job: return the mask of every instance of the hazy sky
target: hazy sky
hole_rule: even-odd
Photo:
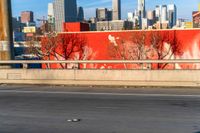
[[[178,11],[178,18],[186,18],[191,19],[192,10],[193,11],[198,9],[198,3],[200,3],[200,0],[146,0],[146,8],[147,10],[151,10],[155,8],[155,5],[166,4],[171,4],[175,3],[177,5]],[[21,11],[25,10],[29,10],[34,11],[36,19],[37,18],[42,18],[42,16],[46,16],[47,14],[47,7],[48,3],[54,1],[52,0],[12,0],[13,17],[14,16],[19,16]],[[78,6],[80,6],[84,7],[85,15],[86,19],[87,18],[94,16],[95,16],[95,9],[98,7],[104,7],[111,8],[112,4],[112,0],[77,0],[78,4]],[[137,0],[121,0],[122,4],[122,17],[123,19],[127,18],[127,12],[133,11],[137,6]]]

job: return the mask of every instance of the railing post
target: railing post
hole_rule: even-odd
[[[22,65],[23,69],[28,69],[28,64],[27,63],[23,63]]]
[[[151,63],[147,63],[147,66],[148,70],[151,70]]]

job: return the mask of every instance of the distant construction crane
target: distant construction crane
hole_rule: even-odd
[[[37,19],[38,23],[39,21],[41,25],[47,22],[47,18],[46,20],[44,15],[42,19]]]

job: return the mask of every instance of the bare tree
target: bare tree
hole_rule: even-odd
[[[119,39],[117,43],[112,41],[109,45],[109,51],[110,55],[113,59],[128,60],[142,60],[151,59],[160,60],[169,59],[173,59],[177,56],[175,55],[179,55],[183,54],[181,45],[181,41],[177,39],[176,31],[149,31],[151,32],[143,31],[136,31],[132,33],[130,38],[128,39]],[[165,64],[157,64],[157,69],[165,69],[168,65],[167,63]],[[146,64],[139,64],[140,68],[145,66],[149,66]],[[124,67],[127,68],[127,67],[128,66]]]
[[[81,60],[83,57],[84,48],[86,44],[86,40],[84,37],[77,34],[61,34],[57,35],[56,33],[51,33],[47,34],[41,38],[41,41],[35,38],[27,43],[28,47],[29,47],[26,53],[30,53],[35,55],[38,57],[39,57],[44,60]],[[60,63],[60,67],[64,69],[68,68],[68,66],[69,65]],[[51,68],[51,65],[47,64],[46,65],[47,68]]]
[[[62,34],[58,36],[58,46],[57,50],[54,55],[58,60],[58,56],[60,56],[62,59],[67,60],[81,60],[85,57],[83,55],[85,48],[87,42],[85,37],[78,34],[74,34],[76,33],[72,34]],[[68,68],[67,64],[61,64],[62,68]]]
[[[137,31],[132,33],[130,38],[125,40],[124,38],[119,40],[116,46],[115,42],[114,44],[113,42],[109,44],[109,52],[110,56],[114,59],[127,60],[141,60],[148,59],[148,56],[151,51],[150,47],[147,46],[147,36],[145,31]],[[140,67],[143,67],[143,64],[139,64]],[[126,67],[124,68],[127,68],[127,65],[125,65]]]
[[[50,60],[51,60],[51,56],[55,54],[58,40],[57,39],[57,34],[54,32],[48,34],[46,34],[45,37],[42,37],[42,43],[41,42],[41,37],[35,36],[32,38],[32,40],[26,42],[27,47],[28,47],[25,52],[27,54],[32,54],[39,58],[39,59]],[[48,64],[46,64],[46,67],[48,68],[52,67]],[[43,43],[45,42],[45,44],[42,44]]]
[[[125,41],[121,39],[118,38],[118,39],[113,36],[109,36],[110,42],[108,46],[108,48],[109,54],[112,59],[119,60],[130,60],[129,53],[128,48],[129,50],[129,47],[126,43],[125,45]],[[127,69],[127,64],[124,64],[125,69]]]
[[[148,40],[147,33],[144,31],[138,31],[140,32],[136,32],[132,33],[130,41],[131,41],[132,45],[131,49],[128,51],[130,51],[132,56],[131,55],[131,59],[136,60],[144,60],[149,58],[149,51],[150,53],[152,49],[146,44],[148,44]]]
[[[175,57],[176,55],[180,55],[183,54],[181,46],[181,41],[177,39],[176,31],[153,31],[155,32],[151,32],[150,37],[150,44],[153,49],[154,53],[154,59],[161,60],[169,59],[173,59],[172,57],[176,58]],[[165,68],[168,64],[166,63],[164,64],[157,64],[157,69],[165,69]]]

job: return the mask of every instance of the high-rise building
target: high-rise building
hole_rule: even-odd
[[[107,19],[108,21],[112,21],[113,12],[112,9],[108,9],[107,14]]]
[[[156,19],[155,18],[155,10],[151,11],[153,10],[148,10],[150,11],[147,11],[146,15],[147,19],[152,20]]]
[[[128,12],[128,21],[133,21],[134,19],[134,13],[132,12]]]
[[[83,21],[84,19],[84,12],[83,7],[78,7],[77,11],[77,15],[78,21]]]
[[[54,16],[54,12],[53,3],[48,3],[48,16]]]
[[[142,23],[143,18],[147,17],[146,16],[145,5],[145,0],[138,0],[138,12],[139,16],[138,14],[139,22],[139,26],[141,30],[142,28],[142,27],[143,21]]]
[[[145,0],[138,0],[138,7],[139,15],[141,18],[145,18],[146,13],[145,6]]]
[[[96,31],[96,27],[97,19],[96,17],[91,17],[93,18],[89,18],[88,24],[89,22],[90,31]]]
[[[174,28],[172,27],[176,25],[177,17],[177,10],[176,5],[172,4],[170,5],[168,5],[168,13],[169,27],[172,28]]]
[[[98,21],[107,21],[107,14],[108,16],[107,11],[108,11],[107,8],[97,8],[96,11],[96,17]]]
[[[18,18],[12,17],[12,24],[13,32],[20,32],[20,22],[16,19]]]
[[[62,26],[64,22],[76,22],[77,20],[77,1],[75,0],[55,0],[54,3],[54,7],[55,23],[55,29],[57,32],[61,32],[63,28],[63,26]]]
[[[55,21],[54,8],[54,4],[53,3],[49,3],[48,6],[48,30],[50,31],[54,31],[55,29]]]
[[[139,29],[140,24],[139,21],[139,14],[137,9],[133,12],[129,12],[128,15],[128,19],[127,20],[131,22],[133,22],[133,28],[135,29]]]
[[[146,18],[142,18],[142,28],[143,30],[148,29],[150,29],[148,28],[152,26],[150,22],[152,22],[150,20]]]
[[[157,5],[155,9],[156,21],[160,21],[161,17],[160,19],[161,15],[161,6]]]
[[[165,23],[167,20],[167,5],[162,5],[161,14],[161,23]]]
[[[55,19],[54,12],[53,3],[49,3],[48,6],[48,22],[51,23],[55,23]]]
[[[112,16],[113,20],[121,20],[121,0],[112,0],[113,11]]]
[[[34,22],[34,13],[31,11],[22,11],[21,14],[21,23],[29,23]]]
[[[149,10],[148,12],[147,10],[146,17],[148,21],[148,26],[153,26],[153,25],[156,21],[156,19],[155,10]]]

